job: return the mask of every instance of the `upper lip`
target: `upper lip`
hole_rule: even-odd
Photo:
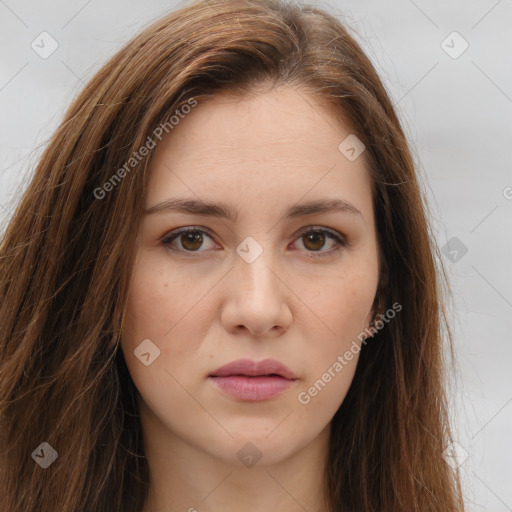
[[[248,359],[240,359],[231,362],[210,373],[210,377],[222,377],[238,375],[253,376],[279,375],[280,376],[292,380],[297,379],[296,375],[287,367],[278,361],[273,359],[267,359],[260,361],[255,361]]]

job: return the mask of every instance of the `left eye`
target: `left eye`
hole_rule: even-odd
[[[348,245],[346,241],[342,235],[330,230],[322,229],[309,229],[300,233],[298,240],[304,240],[302,242],[308,253],[320,253],[318,254],[311,254],[312,257],[321,257],[336,252],[344,247]],[[188,228],[182,228],[168,234],[161,240],[161,244],[174,252],[189,253],[186,255],[197,256],[190,253],[204,252],[199,250],[203,244],[205,236],[211,240],[213,240],[209,233],[201,229],[190,227]],[[331,240],[335,249],[328,251],[320,251],[325,245],[327,240]],[[181,247],[176,247],[173,241],[178,241]]]
[[[308,249],[313,249],[307,252],[318,252],[328,239],[332,241],[335,249],[330,251],[323,251],[317,256],[322,256],[331,254],[339,250],[348,245],[343,236],[333,231],[322,229],[310,229],[301,233],[299,239],[304,240],[303,245]],[[312,256],[316,256],[316,254]]]

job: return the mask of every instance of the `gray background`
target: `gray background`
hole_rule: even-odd
[[[431,206],[438,243],[442,247],[450,241],[443,257],[456,299],[451,313],[455,336],[458,368],[451,394],[452,410],[461,457],[455,461],[461,466],[468,511],[512,511],[512,378],[511,374],[512,288],[511,256],[512,250],[512,29],[512,0],[468,2],[458,1],[393,0],[388,2],[327,0],[319,4],[340,15],[358,32],[358,39],[377,68],[392,97],[409,139]],[[97,69],[138,31],[156,17],[174,7],[177,3],[160,0],[141,1],[57,0],[48,1],[0,0],[0,220],[7,221],[44,147],[68,105]],[[44,60],[30,45],[45,30],[59,43],[56,51]],[[466,40],[469,48],[458,56]],[[463,39],[451,35],[455,30]]]

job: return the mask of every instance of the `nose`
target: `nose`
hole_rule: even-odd
[[[288,330],[292,322],[292,314],[289,303],[292,293],[285,284],[285,278],[275,271],[271,255],[264,252],[254,261],[249,263],[237,256],[234,263],[234,267],[227,277],[229,285],[225,287],[226,293],[221,319],[225,329],[234,334],[246,330],[256,336],[279,336]]]

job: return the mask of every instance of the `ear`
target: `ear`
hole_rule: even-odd
[[[389,272],[387,263],[385,258],[381,251],[379,251],[379,281],[376,293],[374,302],[372,308],[372,313],[373,315],[371,321],[373,321],[378,315],[383,314],[385,310],[386,298],[388,297],[389,283]]]
[[[378,311],[376,303],[378,299],[376,294],[375,300],[374,298],[374,303],[372,306],[365,319],[365,323],[363,327],[363,329],[368,329],[371,325],[371,324],[374,320],[377,313],[376,312]]]

